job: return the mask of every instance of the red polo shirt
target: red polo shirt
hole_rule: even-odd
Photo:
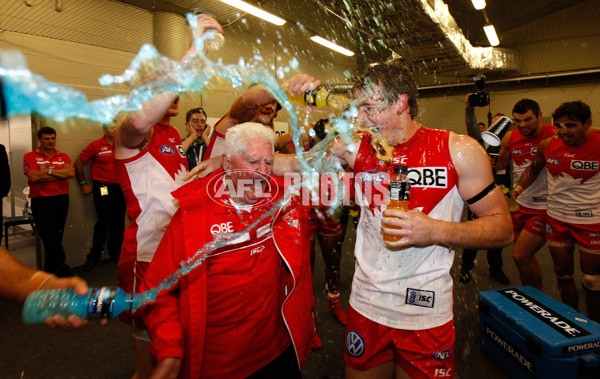
[[[80,153],[79,157],[84,163],[91,160],[91,175],[93,180],[105,183],[114,184],[118,183],[114,170],[114,165],[113,144],[106,141],[107,140],[103,137],[91,143]]]
[[[62,169],[66,165],[71,163],[70,157],[66,154],[56,150],[53,156],[49,157],[42,153],[38,146],[35,150],[24,155],[23,162],[24,160],[23,168],[25,173],[30,171],[50,168],[55,169]],[[52,196],[66,194],[68,193],[68,180],[57,180],[40,183],[35,183],[28,180],[30,191],[29,197],[32,198],[43,196]]]

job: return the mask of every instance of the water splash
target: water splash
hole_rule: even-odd
[[[143,103],[161,93],[168,91],[176,93],[201,92],[219,79],[226,78],[235,89],[251,83],[261,83],[288,113],[295,146],[301,146],[301,136],[307,131],[299,126],[299,121],[295,108],[279,85],[276,78],[264,67],[244,63],[242,58],[237,65],[224,65],[220,61],[214,62],[207,58],[204,52],[205,35],[193,39],[196,50],[178,62],[160,54],[153,45],[147,44],[142,47],[127,69],[120,75],[104,75],[99,80],[100,84],[110,90],[116,88],[125,89],[128,93],[91,101],[81,92],[67,86],[54,83],[28,70],[24,55],[15,51],[0,51],[0,75],[6,107],[5,112],[9,117],[35,112],[58,121],[76,117],[106,123],[112,121],[118,113],[141,110]],[[313,147],[304,157],[299,149],[297,153],[303,180],[294,184],[292,188],[284,189],[288,195],[294,193],[303,186],[318,196],[318,183],[310,180],[313,174],[331,173],[332,184],[338,197],[331,203],[328,212],[331,216],[341,204],[344,191],[342,178],[343,170],[338,159],[325,151],[337,136],[341,137],[351,150],[357,149],[352,140],[354,132],[354,121],[359,111],[354,102],[337,118],[331,120],[329,133],[325,139]],[[181,263],[181,268],[163,281],[158,287],[139,294],[128,294],[133,308],[137,309],[150,301],[154,301],[159,292],[171,286],[200,265],[216,250],[245,232],[233,234],[218,235],[187,260]],[[250,226],[249,230],[281,208],[288,199],[284,197],[267,213]],[[188,14],[187,16],[193,35],[197,36],[196,18]],[[289,62],[293,70],[299,65],[295,58]],[[290,71],[288,67],[277,72],[278,76]],[[254,59],[258,64],[262,60]]]

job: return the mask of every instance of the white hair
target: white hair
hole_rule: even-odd
[[[234,126],[228,129],[225,136],[225,154],[229,157],[241,154],[247,150],[249,141],[258,139],[267,141],[274,147],[276,137],[274,131],[265,125],[253,122],[248,122]]]

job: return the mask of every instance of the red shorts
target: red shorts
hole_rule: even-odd
[[[545,234],[545,227],[546,209],[534,209],[521,206],[517,211],[511,212],[511,216],[513,225],[513,231],[517,232],[524,230],[532,234],[543,237]]]
[[[453,347],[455,339],[455,332],[452,320],[439,327],[423,330],[406,330],[390,328],[374,322],[361,315],[349,305],[346,332],[346,348],[344,352],[345,363],[354,369],[362,371],[393,360],[412,378],[454,377],[454,358]]]
[[[138,293],[141,285],[142,279],[150,263],[148,262],[133,261],[118,265],[117,285],[127,293]],[[123,313],[119,316],[120,320],[135,327],[141,328],[145,328],[142,317],[139,312],[134,315],[127,311]]]
[[[324,235],[335,235],[342,232],[342,227],[340,219],[337,213],[330,215],[327,208],[318,208],[312,207],[309,214],[309,226],[311,235],[317,233]]]
[[[600,224],[575,224],[563,222],[548,216],[546,217],[546,236],[550,243],[554,245],[572,245],[576,243],[582,248],[596,251],[600,250]]]

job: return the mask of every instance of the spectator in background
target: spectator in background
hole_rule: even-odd
[[[512,176],[514,188],[511,192],[519,205],[519,209],[511,213],[514,235],[514,243],[512,255],[519,271],[522,285],[529,285],[542,290],[542,269],[539,261],[535,256],[536,252],[546,243],[545,232],[546,202],[547,194],[546,172],[541,172],[527,190],[517,185],[523,173],[533,160],[541,140],[553,136],[555,128],[551,125],[541,125],[542,113],[537,102],[530,99],[521,99],[514,106],[512,112],[513,120],[516,125],[516,130],[510,131],[503,137],[496,167],[497,170],[507,169],[512,159]]]
[[[541,142],[532,163],[522,174],[517,187],[522,188],[522,192],[512,191],[518,200],[526,191],[542,171],[547,172],[548,194],[546,224],[545,230],[549,248],[552,256],[562,301],[577,310],[579,309],[579,295],[573,278],[574,272],[574,246],[578,245],[583,286],[586,290],[586,301],[589,318],[600,323],[600,148],[600,134],[590,132],[592,122],[590,106],[580,101],[562,103],[552,115],[557,132],[558,138],[548,137]]]
[[[210,133],[211,127],[207,123],[207,116],[203,108],[191,108],[186,114],[186,123],[185,123],[187,135],[182,141],[182,145],[187,157],[189,170],[193,169],[197,164],[203,160],[203,156],[210,141]]]
[[[10,191],[11,185],[10,169],[9,164],[7,153],[4,145],[0,144],[0,217],[3,217],[3,198],[7,196]],[[4,231],[2,218],[0,218],[0,246],[2,242],[3,232]]]
[[[114,171],[113,138],[116,126],[116,120],[108,124],[103,125],[103,137],[89,144],[80,154],[74,164],[77,179],[83,194],[88,195],[92,192],[97,219],[94,228],[92,246],[83,267],[84,271],[91,271],[100,259],[106,242],[108,255],[113,261],[118,262],[123,238],[126,206],[123,194]],[[84,166],[87,161],[91,161],[92,186],[87,182],[84,171]]]
[[[492,165],[496,164],[493,156],[497,157],[501,146],[489,146],[482,140],[481,133],[486,130],[486,125],[481,122],[475,125],[476,119],[474,107],[470,105],[468,99],[471,94],[468,94],[466,100],[466,113],[465,115],[468,135],[476,140],[485,148],[488,155],[492,160]],[[505,285],[510,283],[508,278],[503,271],[502,248],[487,249],[487,260],[491,277],[498,282]],[[461,261],[461,273],[459,279],[460,283],[470,283],[472,274],[471,273],[477,253],[478,249],[463,249]],[[505,170],[501,173],[494,171],[494,180],[498,185],[505,184],[506,177]],[[467,206],[468,219],[472,220],[476,217]],[[498,112],[492,119],[492,123],[504,115]]]
[[[62,241],[69,203],[68,188],[68,179],[74,177],[74,171],[70,157],[66,154],[56,150],[56,132],[53,128],[45,126],[39,129],[37,135],[39,146],[35,150],[24,155],[24,172],[27,177],[30,188],[31,207],[37,231],[43,241],[45,253],[44,270],[59,277],[71,276],[71,270],[65,262],[66,256],[62,245]]]

